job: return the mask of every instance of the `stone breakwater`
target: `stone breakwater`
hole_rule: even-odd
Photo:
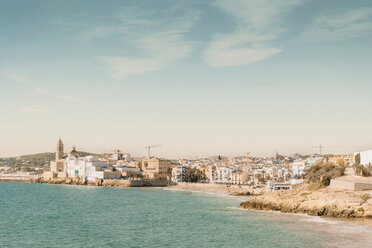
[[[268,192],[241,203],[239,208],[258,210],[272,210],[287,213],[302,213],[310,215],[319,216],[343,218],[372,218],[372,191],[356,191],[336,190],[328,188],[313,190],[309,189],[309,185],[298,185],[291,190],[283,191]]]

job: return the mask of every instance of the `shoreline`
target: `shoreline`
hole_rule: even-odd
[[[262,189],[255,191],[251,186],[245,186],[217,184],[189,183],[180,183],[173,185],[166,184],[160,185],[130,185],[127,180],[106,180],[86,181],[67,179],[41,180],[40,176],[32,179],[22,179],[0,178],[0,182],[18,182],[33,183],[56,184],[113,187],[132,187],[161,188],[165,190],[172,190],[189,191],[192,193],[202,193],[202,194],[226,197],[240,202],[238,208],[248,210],[300,214],[305,214],[311,216],[317,216],[340,219],[340,220],[357,219],[372,219],[372,190],[366,191],[358,191],[336,190],[328,188],[317,190],[309,190],[307,185],[298,185],[291,190],[268,192],[262,192]]]
[[[198,185],[193,184],[189,185],[185,185],[166,187],[144,187],[137,190],[144,191],[162,190],[189,191],[195,196],[183,195],[183,192],[165,193],[175,196],[167,196],[170,200],[174,197],[179,197],[186,201],[192,200],[196,203],[205,199],[211,199],[206,201],[210,206],[209,211],[216,211],[220,217],[225,215],[234,216],[233,221],[236,218],[243,221],[244,223],[261,220],[269,224],[273,223],[273,230],[279,230],[289,228],[288,230],[302,230],[298,232],[305,232],[309,231],[321,235],[325,233],[327,243],[323,244],[323,239],[318,239],[322,241],[322,247],[327,247],[348,248],[352,247],[356,244],[360,247],[369,247],[372,231],[370,219],[337,219],[314,216],[304,214],[284,213],[276,211],[271,211],[249,210],[238,208],[237,198],[228,195],[228,190],[222,185],[217,185],[221,190],[219,191],[215,189],[214,185]],[[58,185],[55,187],[52,185],[46,185],[42,188],[56,188],[62,187],[75,188],[74,192],[78,191],[80,196],[84,197],[84,190],[78,190],[84,188],[102,192],[106,188],[88,186],[78,187],[81,185]],[[215,208],[214,202],[221,203],[221,208]],[[128,194],[117,193],[125,197]],[[198,208],[198,204],[189,206]],[[107,191],[118,191],[118,188]],[[222,191],[222,195],[217,193]],[[146,200],[141,202],[146,204]],[[122,188],[123,191],[127,190]],[[60,189],[55,190],[60,191]]]
[[[165,187],[170,183],[166,180],[136,179],[137,180],[127,179],[103,179],[87,180],[76,178],[61,178],[45,179],[42,177],[35,177],[30,179],[24,180],[8,179],[5,181],[12,182],[27,182],[31,183],[54,184],[72,185],[85,186],[92,186],[115,187]]]
[[[293,220],[297,222],[309,223],[310,224],[312,223],[317,226],[325,228],[325,231],[335,233],[331,231],[338,227],[339,224],[344,225],[346,224],[348,227],[355,228],[368,228],[365,230],[371,231],[372,225],[372,219],[368,218],[347,218],[311,215],[306,213],[284,212],[279,211],[275,210],[266,210],[248,209],[237,206],[235,207],[229,207],[229,209],[236,211],[245,211],[270,218],[280,219],[284,221]],[[229,194],[228,189],[223,185],[200,185],[190,183],[192,184],[183,184],[167,187],[161,188],[164,190],[171,190],[188,192],[200,194],[227,199],[227,200],[242,203],[250,200],[259,196],[233,196]],[[307,226],[303,226],[304,228],[308,228]]]
[[[39,176],[29,178],[18,178],[12,177],[0,178],[0,182],[20,182],[31,183],[54,184],[79,185],[84,186],[100,186],[123,187],[165,187],[171,189],[195,190],[206,191],[215,191],[224,192],[233,196],[242,196],[257,195],[262,194],[262,189],[255,189],[251,186],[243,185],[230,185],[220,184],[198,183],[179,183],[175,184],[171,182],[164,180],[146,180],[138,179],[140,180],[122,179],[97,179],[93,181],[82,180],[78,178],[64,178],[44,179]],[[153,182],[148,184],[132,184],[129,182]],[[158,183],[152,183],[157,181]]]
[[[189,183],[180,183],[182,184],[173,185],[162,188],[163,190],[185,192],[193,194],[201,194],[207,196],[220,197],[231,200],[238,203],[239,204],[251,198],[253,196],[242,194],[244,195],[237,195],[233,193],[238,192],[239,192],[240,188],[236,187],[235,186],[232,190],[230,187],[226,187],[226,185],[203,184]]]

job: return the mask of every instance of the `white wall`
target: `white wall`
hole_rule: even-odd
[[[372,150],[370,150],[366,151],[360,152],[360,164],[364,165],[368,165],[370,162],[372,165]]]

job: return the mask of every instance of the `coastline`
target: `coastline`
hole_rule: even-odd
[[[229,186],[221,184],[214,184],[192,183],[179,183],[175,185],[170,185],[162,189],[172,191],[182,191],[186,193],[194,194],[199,194],[217,197],[222,197],[233,201],[239,204],[253,197],[249,194],[247,194],[251,189],[247,186]]]
[[[308,230],[325,233],[334,237],[337,245],[332,242],[325,244],[325,247],[346,248],[352,247],[357,241],[352,241],[352,237],[357,237],[358,239],[357,243],[361,244],[364,247],[371,242],[369,238],[372,232],[372,219],[368,218],[348,218],[324,216],[313,215],[306,213],[290,212],[286,212],[275,210],[263,210],[243,208],[239,206],[235,207],[228,207],[233,211],[245,211],[249,213],[273,220],[283,221],[285,223],[295,222],[296,224],[301,226],[304,230]],[[221,197],[230,201],[238,202],[242,203],[265,195],[266,193],[260,196],[244,196],[240,197],[231,195],[229,187],[222,185],[215,185],[188,183],[162,188],[165,190],[172,190],[188,192],[206,195],[216,197]],[[339,233],[346,237],[351,237],[346,241],[338,237]]]
[[[89,186],[99,186],[122,187],[166,187],[170,189],[194,190],[203,191],[214,191],[223,192],[230,195],[235,196],[245,196],[262,194],[262,189],[254,189],[250,186],[230,185],[220,184],[198,183],[179,183],[175,184],[165,180],[144,180],[102,179],[97,179],[93,181],[82,180],[78,178],[63,178],[45,179],[40,176],[36,176],[27,178],[9,177],[0,177],[0,182],[21,182],[34,183],[57,184],[82,185]],[[151,182],[146,184],[136,183],[132,182]]]
[[[84,180],[77,177],[73,178],[61,178],[45,179],[42,177],[36,177],[31,179],[23,181],[26,182],[34,183],[57,184],[73,185],[90,186],[95,186],[118,187],[165,187],[170,183],[166,180],[146,179],[135,179],[137,180],[129,179],[97,179],[93,181]],[[15,180],[8,180],[11,181],[17,181]]]
[[[246,192],[250,190],[250,186],[234,186],[236,185],[229,186],[231,185],[217,184],[197,183],[176,183],[178,184],[168,186],[168,188],[178,189],[189,190],[193,190],[214,191],[219,191],[228,193],[237,192]]]
[[[139,196],[141,211],[148,209],[152,211],[161,211],[161,213],[166,213],[159,204],[164,202],[165,206],[171,205],[171,209],[180,211],[183,208],[187,208],[187,216],[191,217],[200,212],[198,202],[202,201],[201,208],[206,207],[205,212],[200,214],[207,220],[212,216],[218,217],[215,225],[223,225],[225,222],[227,227],[231,226],[231,223],[239,222],[231,230],[232,234],[242,232],[247,235],[252,234],[249,230],[251,228],[255,229],[257,225],[262,226],[269,225],[268,232],[280,233],[284,230],[300,235],[303,232],[308,232],[309,235],[315,234],[318,247],[329,247],[346,248],[355,247],[355,243],[360,247],[369,247],[372,228],[355,222],[345,221],[342,219],[333,219],[302,214],[283,213],[275,211],[265,211],[247,210],[236,207],[239,205],[237,201],[240,197],[229,196],[227,191],[223,188],[219,191],[214,188],[197,185],[187,185],[187,188],[183,187],[147,187],[131,190],[114,188],[102,190],[102,187],[94,187],[67,185],[60,185],[56,186],[48,185],[35,185],[37,187],[30,187],[37,192],[56,192],[53,194],[44,194],[41,206],[43,208],[45,203],[50,201],[51,196],[59,197],[58,192],[65,191],[73,194],[74,197],[69,197],[59,200],[59,203],[67,201],[75,201],[76,197],[82,198],[83,202],[80,206],[83,206],[80,213],[85,213],[84,207],[89,202],[95,206],[91,209],[98,209],[97,216],[106,216],[99,214],[102,208],[101,203],[96,195],[104,197],[106,201],[103,200],[104,208],[113,205],[117,207],[114,211],[108,208],[107,212],[116,212],[121,209],[123,213],[127,212],[129,216],[137,207],[132,201],[132,196]],[[126,221],[118,221],[114,217],[109,224],[118,224],[117,228],[124,230]],[[59,225],[62,218],[52,218],[52,220],[44,218],[41,220],[50,221]],[[153,194],[154,190],[159,191],[174,190],[177,192],[171,192],[164,194]],[[34,199],[31,193],[28,199],[24,200],[24,196],[16,194],[26,202],[32,202]],[[154,203],[154,208],[147,206],[162,196],[166,197]],[[175,207],[171,199],[177,199],[180,204]],[[26,189],[30,186],[16,187],[14,189]],[[138,217],[129,217],[133,220],[138,223]],[[69,224],[61,225],[68,231]],[[146,221],[149,215],[145,215],[141,220]],[[204,224],[200,223],[200,230],[204,230]],[[71,224],[70,228],[80,221],[78,218],[76,222]],[[92,222],[93,228],[96,228],[95,219]],[[115,197],[108,197],[111,201],[107,201],[108,194]],[[225,229],[221,228],[221,233],[226,233]],[[45,215],[51,217],[51,211]],[[86,220],[93,218],[89,214]],[[186,222],[185,226],[187,231],[189,227]],[[13,188],[11,184],[7,188]],[[147,226],[151,226],[151,224],[144,224]],[[191,195],[184,193],[191,192]],[[179,219],[184,220],[185,216]],[[196,220],[195,224],[201,221]],[[305,247],[315,247],[313,246],[302,246]],[[168,198],[168,202],[163,200]],[[163,227],[160,223],[158,227]],[[239,239],[239,234],[235,237]],[[105,218],[100,221],[108,220]],[[182,238],[182,235],[176,238]],[[170,211],[171,214],[176,212]],[[6,203],[10,204],[10,200]],[[224,220],[222,224],[221,218]],[[143,224],[139,224],[142,228]],[[72,204],[73,207],[77,206]]]
[[[173,189],[191,190],[208,191],[216,191],[223,192],[231,196],[250,196],[259,195],[263,194],[265,189],[263,188],[255,188],[251,186],[245,185],[232,185],[220,184],[198,183],[178,183],[174,185],[169,185],[168,188]]]
[[[262,189],[257,190],[249,186],[228,185],[220,184],[186,183],[180,183],[172,185],[163,182],[160,184],[133,185],[127,180],[107,180],[85,181],[77,179],[60,179],[44,180],[40,177],[35,177],[30,179],[8,178],[0,178],[0,182],[19,182],[34,183],[57,184],[114,187],[158,187],[167,190],[172,190],[189,191],[187,192],[227,197],[236,201],[240,202],[239,208],[242,209],[264,211],[274,211],[283,213],[306,214],[312,216],[318,216],[335,218],[340,219],[372,219],[372,190],[360,191],[334,190],[336,189],[325,188],[317,190],[310,190],[308,185],[296,185],[292,190],[268,192],[263,192]]]
[[[241,196],[235,196],[230,193],[248,190],[251,188],[247,186],[237,187],[239,186],[230,187],[226,187],[226,185],[218,184],[181,183],[173,186],[164,187],[165,190],[177,190],[189,192],[193,192],[223,197],[240,201],[240,205],[236,209],[244,211],[250,211],[263,214],[276,214],[293,215],[313,217],[318,217],[330,221],[346,221],[349,223],[354,223],[357,225],[363,225],[372,226],[372,218],[366,213],[372,201],[364,202],[365,211],[365,215],[349,214],[353,213],[350,206],[357,203],[358,198],[370,192],[372,198],[372,191],[354,192],[352,191],[346,192],[339,190],[324,189],[312,192],[316,198],[312,199],[314,205],[307,209],[299,209],[297,204],[293,204],[289,207],[283,204],[283,202],[305,202],[302,196],[309,196],[311,191],[307,190],[307,187],[303,185],[295,187],[295,191],[291,190],[286,191],[268,192],[259,195]],[[336,211],[320,211],[330,204],[334,206],[337,201],[347,201]],[[272,201],[278,200],[277,205],[265,205],[266,201],[269,197]],[[280,196],[283,200],[274,199],[271,195]],[[346,202],[354,200],[350,205]],[[317,200],[320,203],[316,204]],[[362,199],[361,202],[366,201]]]

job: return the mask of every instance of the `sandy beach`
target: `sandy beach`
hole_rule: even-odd
[[[193,183],[179,183],[176,185],[168,186],[169,189],[179,189],[190,190],[211,191],[216,191],[223,192],[227,194],[236,193],[244,193],[252,191],[252,187],[248,186],[229,185],[221,184],[213,184]]]

